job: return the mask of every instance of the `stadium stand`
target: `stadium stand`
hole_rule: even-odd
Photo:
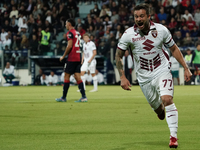
[[[108,59],[114,64],[114,57],[116,46],[123,32],[134,24],[133,11],[134,6],[140,3],[145,2],[142,0],[133,1],[131,0],[79,0],[75,1],[69,0],[1,0],[0,3],[0,50],[3,51],[3,64],[8,61],[17,68],[27,68],[28,64],[28,50],[31,50],[29,54],[33,55],[42,54],[46,56],[53,56],[60,55],[57,51],[59,46],[56,46],[63,40],[63,36],[67,31],[65,28],[65,21],[69,18],[74,18],[77,24],[76,29],[80,28],[91,35],[93,40],[97,46],[98,54]],[[200,41],[200,0],[144,0],[151,6],[151,21],[158,22],[166,26],[172,34],[174,39],[184,55],[186,55],[186,50],[189,48],[192,52],[196,49],[195,44]],[[46,43],[49,47],[46,53],[41,53],[42,49],[41,42],[43,31],[48,27],[49,29],[50,37],[48,43]],[[37,42],[33,41],[33,36],[36,36]],[[36,47],[32,45],[33,42],[38,43]],[[0,65],[2,65],[2,61],[0,61]]]

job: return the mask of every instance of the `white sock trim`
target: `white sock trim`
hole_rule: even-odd
[[[98,88],[98,83],[96,74],[93,78],[92,76],[93,80],[93,85],[95,90],[99,89]]]
[[[178,112],[176,107],[174,103],[165,107],[166,113],[166,120],[170,131],[170,135],[176,138],[177,138],[178,122]]]

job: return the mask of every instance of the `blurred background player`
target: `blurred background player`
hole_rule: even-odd
[[[49,86],[49,79],[47,75],[46,74],[42,74],[41,79],[40,77],[41,83],[41,85],[45,85]]]
[[[57,85],[58,83],[58,76],[56,75],[55,74],[52,70],[49,76],[48,75],[49,81],[49,85]]]
[[[192,53],[189,47],[186,51],[187,54],[184,56],[186,57],[184,57],[187,64],[193,74],[194,74],[194,70],[191,65],[192,55]],[[191,77],[191,80],[187,82],[185,80],[185,85],[191,85],[192,79]],[[193,77],[193,76],[192,75],[192,77]],[[193,82],[193,84],[194,84],[194,83]]]
[[[8,83],[12,84],[12,80],[15,78],[14,71],[14,66],[10,65],[9,61],[8,63],[7,61],[5,68],[3,72],[3,76],[6,81],[6,83]]]
[[[193,67],[191,65],[192,55],[191,50],[188,48],[186,51],[187,54],[186,54],[184,58],[185,58],[186,64],[187,62],[188,67]]]
[[[72,19],[68,19],[66,22],[66,28],[68,31],[66,35],[68,42],[66,49],[62,57],[60,57],[60,61],[61,61],[66,57],[64,56],[68,55],[64,68],[65,73],[64,77],[63,96],[60,98],[56,98],[56,101],[59,102],[66,102],[66,98],[68,91],[70,83],[70,77],[73,73],[76,80],[80,91],[82,95],[82,97],[78,100],[74,102],[87,102],[87,98],[85,92],[83,83],[81,79],[80,69],[81,65],[81,60],[80,41],[80,37],[81,39],[79,32],[78,32],[74,29],[75,23],[76,22]]]
[[[170,57],[171,67],[171,73],[174,81],[175,77],[177,79],[178,85],[180,85],[179,74],[179,62],[175,59],[173,55]]]
[[[194,85],[195,84],[195,80],[197,76],[197,82],[199,82],[200,74],[200,69],[199,71],[200,67],[200,42],[197,42],[196,47],[196,49],[193,53],[191,61],[191,66],[195,66],[194,67],[195,70],[193,75],[192,78],[191,84]]]
[[[131,55],[129,55],[129,51],[127,50],[126,49],[125,54],[122,59],[123,61],[125,75],[127,79],[128,79],[131,84],[132,84],[132,73],[133,61]]]
[[[84,89],[86,89],[85,86],[85,82],[86,80],[84,74],[89,70],[91,75],[92,75],[94,89],[88,92],[94,92],[98,91],[98,88],[97,77],[95,73],[96,67],[96,61],[95,56],[97,53],[95,44],[92,40],[91,42],[88,34],[84,34],[83,37],[83,39],[85,43],[83,45],[83,51],[82,60],[81,64],[82,62],[81,71],[81,78],[82,80],[84,85]]]

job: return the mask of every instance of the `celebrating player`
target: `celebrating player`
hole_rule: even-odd
[[[60,61],[61,61],[66,57],[64,56],[68,55],[68,57],[64,67],[65,74],[64,77],[63,96],[60,98],[56,98],[56,101],[59,102],[66,102],[66,98],[68,91],[70,83],[70,77],[73,73],[74,75],[76,80],[80,91],[82,95],[82,97],[78,100],[74,102],[87,102],[87,100],[84,88],[83,83],[81,79],[80,71],[81,63],[81,53],[79,43],[80,45],[80,36],[79,32],[74,29],[75,23],[73,19],[68,19],[66,22],[66,28],[68,31],[66,35],[68,42],[68,44],[64,53],[62,57],[60,57]]]
[[[94,89],[89,92],[96,92],[98,89],[97,84],[98,86],[97,77],[95,73],[96,67],[96,61],[95,56],[97,52],[96,51],[96,47],[94,42],[90,41],[89,36],[88,34],[84,34],[83,37],[83,38],[85,42],[83,45],[83,52],[82,59],[81,74],[81,78],[83,82],[84,86],[84,89],[86,89],[85,86],[85,80],[86,82],[85,75],[84,77],[85,72],[89,70],[92,76]]]
[[[186,81],[189,81],[192,75],[178,47],[174,42],[170,33],[167,28],[160,24],[150,21],[149,6],[146,4],[139,4],[134,9],[134,15],[135,25],[124,32],[118,44],[118,47],[116,53],[116,65],[118,69],[120,75],[121,83],[121,87],[125,90],[130,90],[131,85],[124,75],[123,66],[121,60],[127,48],[130,48],[133,55],[135,68],[137,77],[142,91],[151,107],[157,114],[159,119],[163,120],[165,117],[165,110],[166,112],[166,119],[170,132],[170,139],[169,148],[177,148],[178,146],[177,138],[178,120],[178,112],[176,107],[173,101],[173,95],[174,89],[172,80],[172,76],[170,73],[169,56],[165,51],[165,47],[169,48],[172,54],[176,59],[184,68],[184,76]]]

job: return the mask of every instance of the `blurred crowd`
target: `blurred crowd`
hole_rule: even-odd
[[[69,18],[75,18],[78,14],[78,8],[76,2],[71,0],[68,0],[67,3],[61,0],[55,0],[57,1],[49,0],[1,0],[0,3],[0,49],[5,50],[19,50],[26,51],[30,48],[31,55],[47,55],[50,49],[50,45],[53,40],[55,40],[58,33],[63,31],[65,22]],[[23,58],[22,53],[15,52],[17,53],[9,53],[4,55],[5,62],[9,61],[13,63],[20,62],[19,64],[24,64],[22,63],[26,61],[25,58],[27,59],[27,53]]]
[[[171,32],[175,41],[179,47],[195,47],[196,42],[200,42],[200,0],[134,0],[101,0],[103,1],[95,0],[76,0],[78,1],[70,0],[1,0],[0,5],[0,30],[1,34],[0,39],[0,47],[4,50],[24,50],[31,49],[31,55],[47,55],[50,50],[50,45],[53,40],[57,42],[54,53],[54,55],[62,55],[67,44],[66,35],[64,32],[65,26],[65,21],[69,18],[76,18],[76,28],[80,33],[82,35],[87,32],[90,36],[92,41],[94,41],[97,47],[97,53],[108,58],[115,53],[110,53],[110,48],[116,49],[116,46],[125,29],[131,27],[134,23],[133,9],[136,4],[143,2],[150,4],[151,14],[151,20],[165,25]],[[79,13],[79,7],[89,4],[94,6],[88,13],[86,17],[82,17]],[[18,54],[13,54],[7,57],[15,62]],[[57,41],[57,35],[61,32],[63,32],[63,38],[61,41]]]

